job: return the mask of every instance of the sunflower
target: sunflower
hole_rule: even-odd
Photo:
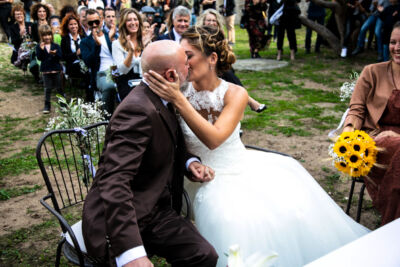
[[[338,142],[341,141],[348,141],[352,139],[353,139],[354,133],[352,132],[343,132],[338,138]]]
[[[364,171],[364,169],[362,168],[351,168],[350,172],[350,176],[355,177],[359,177],[363,175]]]
[[[351,151],[345,159],[347,163],[350,168],[358,168],[362,166],[363,161],[361,156],[360,153],[359,153],[355,151]]]
[[[343,141],[338,140],[335,144],[333,148],[334,154],[335,152],[338,157],[342,157],[346,156],[349,151],[351,151],[351,148],[347,142],[342,140]]]
[[[365,150],[365,145],[361,140],[355,139],[350,143],[350,146],[352,150],[357,152],[359,153],[363,153]]]
[[[350,169],[348,165],[345,161],[337,161],[336,163],[335,161],[335,166],[337,170],[341,171],[341,172],[349,174],[350,170]]]

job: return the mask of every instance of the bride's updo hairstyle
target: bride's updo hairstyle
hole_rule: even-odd
[[[201,51],[204,55],[209,56],[214,52],[217,54],[218,58],[216,66],[216,70],[218,75],[220,75],[225,72],[231,69],[232,64],[237,60],[231,48],[228,44],[228,42],[225,38],[224,33],[218,29],[213,28],[205,26],[200,27],[198,26],[194,26],[185,31],[182,35],[182,39],[185,39],[191,45]]]

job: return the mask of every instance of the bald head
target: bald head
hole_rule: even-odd
[[[151,70],[155,71],[161,74],[166,70],[170,68],[175,68],[178,53],[181,48],[180,45],[173,41],[169,40],[160,40],[162,41],[153,42],[148,45],[144,50],[142,54],[141,60],[141,64],[143,72],[147,72]]]

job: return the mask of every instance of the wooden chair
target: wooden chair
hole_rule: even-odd
[[[36,157],[49,194],[40,200],[40,203],[50,211],[58,220],[62,230],[62,237],[58,244],[56,254],[55,266],[59,266],[62,252],[67,259],[76,265],[83,266],[97,266],[105,264],[88,256],[86,250],[82,235],[81,220],[71,226],[64,217],[65,209],[83,203],[93,181],[95,175],[96,169],[103,147],[105,132],[108,122],[100,122],[95,124],[80,128],[61,130],[55,130],[47,133],[41,137],[36,149]],[[183,206],[182,211],[186,218],[191,218],[191,205],[190,200],[186,192],[183,193]],[[45,201],[50,200],[52,205]]]
[[[363,200],[365,188],[364,178],[362,177],[358,177],[360,178],[352,178],[352,181],[349,194],[346,210],[346,214],[350,215],[349,214],[350,210],[353,196],[354,192],[354,188],[356,183],[360,183],[362,184],[359,192],[359,196],[357,210],[356,221],[359,222],[360,222],[361,213]]]

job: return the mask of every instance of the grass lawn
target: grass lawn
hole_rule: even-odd
[[[56,247],[60,229],[56,221],[38,204],[38,200],[47,193],[38,169],[34,153],[36,144],[44,130],[49,117],[40,113],[43,103],[43,88],[33,83],[33,79],[29,74],[25,75],[9,63],[11,49],[5,44],[0,44],[0,211],[3,222],[0,237],[0,266],[53,266]],[[355,71],[360,72],[365,65],[375,62],[375,52],[368,52],[356,58],[341,59],[326,47],[322,47],[320,54],[306,54],[304,49],[305,27],[297,31],[298,50],[295,61],[289,63],[287,67],[266,72],[242,71],[236,72],[251,96],[268,106],[267,111],[257,114],[247,109],[241,125],[245,134],[255,132],[262,137],[279,138],[275,140],[298,140],[294,138],[324,139],[328,130],[335,128],[347,106],[339,100],[339,86],[349,78],[350,74]],[[323,176],[319,182],[327,191],[332,192],[332,197],[339,203],[343,204],[344,192],[337,190],[340,185],[339,176],[331,167],[318,167]],[[234,49],[238,59],[250,58],[247,32],[237,27],[236,32],[237,42]],[[276,43],[272,42],[270,48],[259,53],[263,58],[276,59]],[[80,216],[79,211],[70,210],[67,216],[70,221],[77,221]],[[168,266],[164,259],[153,258],[156,267]],[[284,46],[284,60],[289,60],[289,47],[286,39]],[[61,266],[71,266],[63,257]],[[366,200],[365,207],[371,210],[371,203]],[[300,159],[307,169],[308,161]],[[298,150],[302,149],[300,145],[292,147]],[[314,33],[313,44],[316,37]]]

